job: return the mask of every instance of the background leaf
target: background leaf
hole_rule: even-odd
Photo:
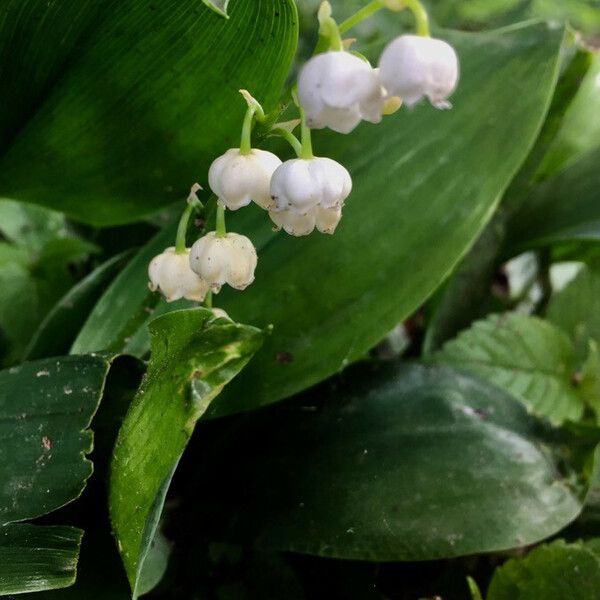
[[[0,437],[3,441],[0,453],[0,524],[38,517],[62,506],[80,495],[92,470],[92,463],[84,457],[92,450],[92,433],[88,428],[100,401],[109,364],[108,360],[99,356],[60,357],[59,358],[23,364],[0,372]]]
[[[106,225],[135,220],[185,196],[192,182],[204,177],[211,160],[237,142],[245,106],[237,90],[247,87],[270,111],[277,101],[298,42],[295,4],[290,0],[237,0],[230,9],[231,20],[223,19],[199,0],[160,0],[150,3],[138,0],[127,0],[117,3],[78,2],[75,18],[65,18],[69,8],[37,0],[9,2],[0,27],[0,55],[11,52],[11,65],[1,74],[11,133],[0,146],[0,195],[53,207],[87,223]],[[24,73],[41,75],[47,62],[53,65],[47,79],[28,86]],[[45,58],[39,66],[32,63],[40,53],[61,56]],[[14,31],[20,31],[18,47],[10,47]],[[32,92],[36,101],[21,104],[20,99]],[[66,48],[56,42],[58,30],[63,32]]]
[[[600,239],[600,204],[598,200],[600,187],[600,171],[597,167],[600,161],[600,148],[586,154],[586,155],[556,176],[548,180],[535,189],[523,206],[512,218],[509,225],[509,234],[507,242],[513,255],[524,249],[571,241],[594,241]]]
[[[69,291],[48,313],[37,331],[30,341],[24,353],[25,360],[33,360],[46,357],[62,355],[68,353],[73,342],[99,297],[114,277],[123,267],[131,253],[125,252],[110,259],[96,269]]]
[[[262,211],[252,207],[228,218],[229,228],[251,236],[260,254],[256,283],[242,294],[227,289],[215,301],[235,319],[262,327],[274,324],[274,331],[249,369],[208,410],[213,415],[245,410],[286,397],[331,375],[363,355],[400,321],[421,305],[451,271],[489,219],[501,195],[531,147],[540,128],[555,86],[562,33],[539,24],[482,34],[444,33],[459,50],[464,75],[451,112],[442,113],[424,105],[389,118],[379,128],[364,123],[354,134],[343,137],[321,133],[315,136],[316,152],[339,159],[351,172],[356,184],[335,237],[313,235],[308,239],[293,239],[283,234],[274,234]],[[75,351],[98,350],[118,346],[129,319],[142,313],[149,294],[131,288],[146,281],[147,260],[143,259],[131,275],[112,288],[93,313]],[[144,252],[148,259],[162,249],[157,246]],[[109,305],[119,306],[120,315],[106,311]],[[509,79],[520,90],[518,94],[504,83]],[[497,117],[511,111],[509,123]],[[161,243],[171,245],[172,234]]]
[[[233,323],[225,319],[214,320],[212,312],[205,309],[172,312],[157,319],[150,324],[153,337],[152,357],[147,374],[121,428],[112,460],[109,504],[112,523],[134,596],[139,594],[140,572],[155,534],[160,514],[172,475],[192,433],[196,422],[225,385],[244,367],[262,343],[263,333],[254,328]]]
[[[315,554],[321,556],[374,561],[427,560],[494,551],[531,544],[559,531],[579,514],[587,488],[573,463],[564,462],[560,444],[550,441],[542,424],[526,414],[523,406],[501,390],[449,369],[395,364],[357,369],[345,375],[343,384],[320,388],[291,401],[235,418],[227,427],[224,423],[214,443],[194,457],[190,473],[195,485],[187,490],[189,526],[216,541],[234,541],[277,550]],[[594,447],[592,442],[587,449],[587,457]]]
[[[457,338],[446,343],[441,350],[431,357],[432,361],[462,369],[494,384],[521,400],[529,410],[540,416],[546,417],[556,424],[560,424],[567,420],[579,420],[583,414],[584,403],[573,382],[576,364],[574,349],[567,335],[561,330],[538,318],[514,313],[492,315],[485,320],[476,322],[471,328],[461,333]]]
[[[486,600],[573,600],[597,600],[600,584],[600,555],[595,553],[584,543],[568,544],[561,539],[552,543],[536,548],[524,558],[510,560],[496,571],[490,585]]]
[[[42,527],[24,524],[0,526],[0,596],[64,588],[73,584],[75,580],[79,550],[83,531],[69,527],[47,526]]]
[[[0,200],[0,337],[4,337],[6,348],[0,348],[0,358],[4,364],[13,364],[23,359],[26,345],[47,312],[54,304],[77,280],[79,270],[90,254],[98,251],[95,246],[75,235],[68,227],[64,215],[38,207],[24,205],[6,200]]]

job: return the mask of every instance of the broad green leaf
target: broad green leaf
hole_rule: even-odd
[[[524,249],[554,244],[558,242],[581,241],[595,241],[600,239],[600,202],[598,202],[600,185],[600,148],[586,154],[586,155],[556,176],[548,180],[535,189],[519,211],[511,218],[507,243],[513,255]]]
[[[147,374],[127,414],[116,443],[111,468],[109,507],[114,530],[134,596],[139,594],[140,573],[155,535],[160,514],[172,475],[194,429],[195,424],[222,389],[247,363],[262,343],[263,335],[260,330],[223,319],[214,319],[212,312],[205,309],[192,309],[173,312],[158,318],[151,323],[152,355]]]
[[[560,539],[552,543],[541,546],[535,549],[524,558],[511,559],[495,572],[488,591],[487,600],[597,600],[600,587],[600,557],[582,543],[569,544]]]
[[[210,414],[223,414],[252,408],[289,396],[331,375],[357,359],[425,301],[454,268],[490,218],[501,195],[530,150],[540,128],[554,90],[562,32],[537,24],[481,34],[444,33],[458,49],[464,74],[451,111],[439,112],[426,105],[391,116],[380,127],[364,124],[348,137],[319,132],[314,136],[316,153],[339,159],[353,174],[354,190],[347,203],[341,225],[333,237],[315,234],[303,240],[272,232],[267,216],[256,208],[240,211],[228,219],[229,229],[249,235],[258,247],[259,259],[256,282],[243,293],[225,289],[214,301],[237,320],[263,327],[274,323],[274,331],[253,363],[209,409]],[[112,289],[93,316],[95,325],[86,327],[86,342],[76,345],[77,352],[116,347],[132,315],[141,315],[148,296],[132,286],[145,286],[147,260],[163,249],[155,245],[138,264],[138,271]],[[517,96],[506,84],[507,78],[520,88]],[[172,245],[172,234],[162,243]],[[510,113],[510,120],[498,117]]]
[[[236,319],[262,327],[273,322],[275,329],[253,364],[209,410],[215,415],[274,401],[299,391],[340,370],[363,355],[401,321],[417,309],[452,271],[491,217],[501,195],[532,146],[549,105],[556,80],[558,53],[563,33],[540,24],[481,34],[444,33],[457,50],[461,59],[462,78],[452,111],[440,112],[424,104],[388,118],[382,126],[363,125],[351,135],[342,137],[328,133],[314,136],[315,152],[337,159],[351,171],[355,188],[345,207],[343,219],[335,236],[314,235],[299,240],[281,233],[260,251],[256,283],[241,295],[226,291],[218,301]],[[519,82],[518,100],[505,84],[507,78]],[[511,120],[500,119],[498,115],[511,113]]]
[[[131,253],[127,252],[116,256],[107,261],[96,269],[69,291],[50,311],[31,340],[24,353],[25,360],[32,360],[46,357],[62,355],[69,352],[70,347],[97,301],[110,282],[122,268]]]
[[[79,496],[92,472],[92,464],[85,456],[92,450],[92,433],[88,428],[99,404],[109,364],[107,359],[99,356],[78,356],[57,358],[27,363],[0,372],[0,468],[0,524],[34,518],[61,507]]]
[[[75,581],[79,550],[83,533],[81,530],[69,527],[49,526],[44,527],[25,524],[18,524],[0,527],[0,596],[64,588],[72,585]]]
[[[100,225],[128,222],[186,196],[189,186],[198,179],[205,181],[207,168],[214,158],[238,141],[245,105],[237,90],[247,87],[269,110],[274,109],[291,63],[297,42],[297,15],[293,0],[238,0],[230,7],[228,20],[217,15],[200,0],[168,1],[124,0],[118,3],[78,2],[76,10],[66,1],[48,3],[44,0],[9,0],[0,23],[0,55],[10,55],[9,65],[0,72],[9,131],[0,146],[0,195],[50,206],[84,222]]]
[[[515,313],[507,313],[500,315],[492,315],[485,320],[476,322],[471,328],[462,332],[457,338],[446,343],[441,350],[429,359],[435,363],[449,365],[469,372],[509,392],[524,403],[531,412],[547,418],[556,425],[568,420],[577,421],[583,415],[584,402],[573,381],[576,365],[574,348],[567,335],[561,330],[539,318]]]
[[[562,460],[561,445],[551,441],[543,423],[529,416],[522,405],[500,389],[447,368],[381,364],[344,374],[344,383],[315,390],[295,400],[237,417],[232,424],[223,423],[216,441],[195,458],[194,485],[188,490],[189,512],[184,512],[191,529],[206,531],[214,541],[233,541],[281,550],[350,559],[378,561],[420,561],[502,550],[535,543],[559,531],[579,514],[588,485],[575,465]],[[592,443],[587,447],[588,457],[595,447]]]

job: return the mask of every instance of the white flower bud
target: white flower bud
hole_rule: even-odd
[[[294,159],[285,162],[276,170],[271,181],[271,195],[275,205],[272,210],[277,211],[288,210],[299,215],[305,215],[318,206],[322,208],[341,208],[352,189],[352,182],[350,174],[342,165],[329,158],[314,158],[310,159]]]
[[[243,290],[254,281],[254,272],[257,265],[257,253],[252,243],[247,237],[234,233],[229,233],[222,237],[218,237],[215,232],[211,232],[199,240],[192,246],[189,263],[193,271],[211,286],[213,291],[219,292],[223,284],[227,284],[236,289]]]
[[[326,127],[340,133],[349,133],[363,120],[378,124],[381,120],[384,101],[383,92],[378,72],[365,61],[349,52],[341,51],[330,51],[313,57],[304,66],[300,73],[298,83],[298,99],[305,111],[308,127],[318,129]]]
[[[451,106],[447,99],[455,90],[459,79],[459,62],[455,51],[447,42],[437,39],[413,35],[402,35],[391,42],[386,48],[381,56],[379,65],[382,84],[391,96],[400,96],[409,107],[415,104],[426,95],[436,108],[450,108]]]
[[[190,251],[188,248],[185,253],[178,254],[173,246],[166,249],[163,253],[155,257],[149,264],[148,272],[150,281],[149,286],[152,291],[160,290],[169,303],[183,298],[199,302],[203,301],[209,289],[209,285],[191,270],[189,262]]]
[[[215,160],[209,170],[209,185],[224,206],[231,210],[236,210],[249,204],[252,200],[265,209],[269,209],[273,204],[270,195],[270,183],[273,173],[282,162],[275,154],[266,151],[255,149],[251,150],[250,154],[241,154],[239,149],[231,149]]]
[[[342,217],[342,208],[325,209],[320,207],[315,207],[304,215],[300,215],[290,210],[276,211],[268,211],[271,218],[278,229],[283,229],[289,234],[298,237],[308,235],[314,231],[315,227],[322,233],[329,234],[333,234]]]

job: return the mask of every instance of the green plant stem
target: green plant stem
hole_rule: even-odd
[[[182,215],[178,225],[176,240],[176,253],[181,254],[185,253],[187,249],[186,240],[186,236],[189,220],[195,209],[201,206],[197,201],[188,201],[188,204]]]
[[[240,145],[240,153],[243,155],[247,155],[251,153],[252,147],[251,137],[254,118],[261,122],[265,121],[266,116],[260,104],[245,90],[240,91],[248,103],[248,109],[247,109],[243,124]]]
[[[301,118],[301,148],[300,152],[299,157],[306,160],[309,160],[314,158],[312,143],[311,131],[306,122],[306,118],[304,109],[299,105],[299,109]]]
[[[385,7],[381,0],[372,0],[369,4],[359,10],[339,25],[339,32],[343,34],[361,22]]]
[[[217,208],[216,223],[216,237],[225,237],[227,233],[226,228],[225,207],[219,203]]]
[[[294,134],[282,128],[273,128],[270,133],[272,135],[276,135],[286,140],[292,147],[296,153],[299,158],[302,154],[302,144]]]
[[[206,308],[211,309],[212,309],[213,305],[213,294],[212,290],[209,290],[206,295],[205,298],[204,303]]]
[[[429,15],[420,0],[404,0],[398,4],[398,10],[409,9],[414,15],[416,22],[416,28],[418,35],[425,37],[430,37]],[[338,29],[340,33],[344,33],[364,20],[368,18],[380,10],[387,7],[382,0],[372,0],[370,3],[358,11],[339,25]]]
[[[244,119],[240,144],[240,153],[243,155],[247,155],[251,153],[252,147],[251,137],[253,121],[256,110],[255,107],[249,106]]]
[[[429,16],[426,9],[420,1],[421,0],[403,0],[404,5],[413,13],[416,23],[417,34],[424,37],[430,37],[431,33],[430,31]]]

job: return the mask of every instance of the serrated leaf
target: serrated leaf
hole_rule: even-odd
[[[158,318],[151,323],[152,355],[146,376],[128,412],[118,437],[111,466],[109,507],[114,530],[134,597],[140,593],[140,573],[155,535],[158,521],[172,475],[194,429],[195,424],[222,389],[248,362],[262,343],[263,335],[260,330],[223,319],[215,320],[211,311],[204,309],[192,309],[173,312]]]
[[[524,403],[527,408],[538,416],[546,417],[555,424],[560,424],[568,420],[578,421],[584,412],[584,401],[572,381],[576,366],[574,348],[567,335],[553,325],[538,318],[514,313],[492,315],[485,320],[476,322],[471,328],[462,332],[457,338],[446,343],[441,350],[430,357],[431,362],[449,365],[472,373],[509,392]]]
[[[83,531],[70,527],[48,526],[43,527],[24,524],[0,526],[0,596],[66,588],[75,582],[79,551]]]
[[[247,544],[270,549],[357,560],[382,561],[420,561],[502,550],[538,542],[562,529],[580,513],[590,484],[578,466],[562,459],[562,442],[551,441],[552,428],[527,414],[522,404],[498,388],[448,368],[395,364],[379,365],[349,370],[334,386],[323,385],[293,400],[222,423],[209,446],[205,444],[189,465],[190,482],[182,515],[191,530],[207,532],[209,539]],[[594,453],[594,441],[583,445],[587,459]]]
[[[600,558],[588,547],[581,543],[568,544],[562,539],[535,549],[523,558],[510,560],[495,572],[488,591],[487,600],[597,600],[600,587]]]
[[[92,464],[86,457],[92,450],[92,432],[88,429],[100,401],[110,360],[100,356],[78,356],[57,358],[27,363],[0,372],[0,438],[2,442],[0,453],[0,525],[41,516],[62,506],[80,496],[92,471]]]

